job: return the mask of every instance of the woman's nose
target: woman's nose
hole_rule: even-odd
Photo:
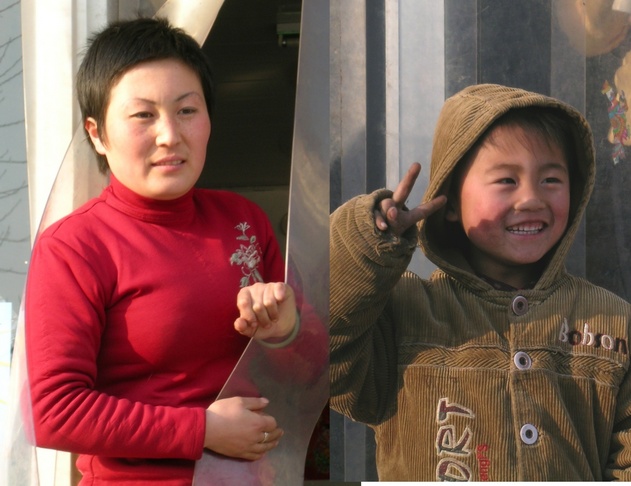
[[[158,120],[156,130],[157,130],[156,137],[156,145],[165,145],[169,146],[177,144],[180,140],[180,135],[179,126],[176,119],[172,117],[164,116]]]

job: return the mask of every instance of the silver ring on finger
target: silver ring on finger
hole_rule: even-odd
[[[268,439],[269,433],[265,431],[262,433],[264,433],[264,437],[262,441],[259,443],[263,444],[266,443],[267,439]]]

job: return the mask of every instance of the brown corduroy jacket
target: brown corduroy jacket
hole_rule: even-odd
[[[498,86],[486,85],[469,89],[446,102],[435,136],[430,185],[425,200],[444,192],[454,165],[493,120],[515,106],[547,105],[567,113],[577,146],[577,176],[572,189],[572,212],[568,228],[561,242],[551,251],[544,272],[532,289],[513,291],[497,290],[474,274],[459,251],[449,246],[440,212],[399,238],[375,229],[373,210],[378,201],[392,194],[384,190],[352,199],[331,215],[331,407],[373,427],[376,433],[378,474],[381,480],[469,480],[478,481],[631,479],[631,378],[629,374],[629,333],[631,306],[611,293],[566,273],[563,263],[594,184],[594,166],[591,133],[579,112],[543,96]],[[417,243],[438,268],[428,281],[405,271]],[[444,140],[451,132],[465,138],[465,142]]]

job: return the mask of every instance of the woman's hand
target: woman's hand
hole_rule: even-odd
[[[384,200],[380,201],[374,212],[376,225],[379,230],[384,231],[390,230],[394,234],[398,236],[402,235],[405,231],[423,219],[428,217],[443,206],[448,199],[444,196],[438,196],[429,202],[408,210],[404,209],[404,205],[411,192],[415,182],[420,172],[421,167],[419,163],[413,163],[410,168],[395,190],[392,197]]]
[[[261,340],[273,338],[284,338],[290,334],[296,324],[296,307],[294,291],[289,285],[281,282],[273,283],[257,283],[241,289],[237,297],[237,306],[241,315],[235,320],[234,327],[241,334]]]
[[[283,432],[277,425],[276,420],[262,411],[270,403],[266,398],[246,397],[236,397],[218,400],[206,410],[206,426],[204,447],[223,455],[235,458],[250,460],[260,459],[264,454],[276,447]]]

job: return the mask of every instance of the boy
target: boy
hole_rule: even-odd
[[[611,293],[566,273],[563,263],[578,227],[594,183],[594,154],[590,130],[584,118],[570,106],[542,95],[496,85],[471,86],[446,101],[435,132],[430,178],[424,204],[409,210],[403,207],[420,169],[415,163],[394,192],[382,190],[350,200],[331,216],[331,395],[333,408],[375,428],[380,480],[469,480],[478,481],[631,479],[631,385],[628,350],[630,305]],[[438,268],[427,282],[405,271],[418,240],[425,254]]]

